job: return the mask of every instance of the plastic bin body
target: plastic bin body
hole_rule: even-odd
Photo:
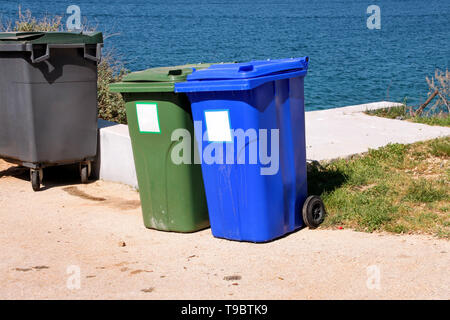
[[[98,49],[96,44],[78,43],[79,38],[73,43],[70,34],[65,36],[66,42],[57,44],[48,39],[49,44],[15,41],[0,41],[0,157],[33,168],[40,168],[52,165],[78,162],[95,158],[97,151],[97,63],[100,55],[98,51],[92,59],[87,59],[84,54],[93,47],[94,52]],[[101,41],[101,35],[91,41]],[[43,58],[48,47],[49,56]],[[60,36],[62,42],[64,42],[64,36]],[[42,62],[37,56],[41,56]]]
[[[301,210],[307,195],[304,101],[304,76],[306,75],[307,59],[302,70],[289,70],[282,74],[270,74],[248,79],[206,79],[189,81],[176,86],[177,91],[186,92],[191,101],[194,121],[202,121],[202,133],[196,128],[196,137],[200,152],[205,156],[205,149],[214,147],[223,148],[222,163],[206,164],[203,158],[202,168],[207,198],[212,233],[216,237],[242,241],[263,242],[272,240],[302,227]],[[261,168],[270,166],[262,164],[260,160],[255,164],[249,164],[250,152],[252,146],[260,152],[259,139],[245,137],[245,148],[237,150],[239,146],[237,138],[233,137],[232,142],[210,142],[207,134],[203,140],[202,136],[207,130],[205,112],[228,110],[230,129],[254,130],[267,129],[268,143],[268,154],[271,155],[271,129],[279,129],[279,168],[265,175],[261,174]],[[227,164],[226,148],[234,148],[234,158],[232,164]],[[197,76],[201,79],[203,75],[199,71]],[[222,78],[227,74],[214,76]],[[237,162],[241,157],[241,165]]]
[[[184,138],[194,151],[194,132],[189,100],[185,94],[174,94],[174,82],[186,78],[186,72],[193,72],[189,65],[170,68],[160,68],[150,69],[144,72],[133,74],[125,78],[123,82],[111,85],[111,91],[120,92],[125,99],[128,124],[132,145],[143,215],[144,225],[149,228],[165,231],[184,232],[193,232],[209,227],[208,213],[200,163],[195,165],[192,151],[190,164],[172,162],[172,152]],[[144,109],[146,105],[157,105],[158,132],[148,132],[140,123],[138,106]],[[172,142],[172,134],[176,129],[181,129],[188,133],[189,137],[182,137]],[[171,70],[180,71],[180,75],[169,76]]]

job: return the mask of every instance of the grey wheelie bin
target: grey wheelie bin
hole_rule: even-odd
[[[103,41],[102,33],[27,32],[11,33],[0,33],[0,158],[30,168],[30,174],[33,190],[39,190],[43,180],[43,167],[66,164],[79,164],[82,183],[87,183],[91,169],[91,162],[95,159],[97,151],[97,65],[100,60]]]

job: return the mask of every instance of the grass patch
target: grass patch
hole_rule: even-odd
[[[411,185],[407,188],[406,193],[405,200],[407,201],[421,203],[429,203],[437,201],[444,200],[447,196],[446,190],[439,187],[435,183],[424,178],[420,178],[420,179],[416,181],[412,181]]]
[[[450,117],[449,115],[441,114],[442,115],[430,116],[424,116],[414,117],[408,120],[418,123],[427,124],[427,125],[436,126],[443,126],[450,127]]]
[[[433,126],[443,126],[450,127],[450,116],[448,112],[432,113],[427,113],[423,115],[419,116],[413,116],[410,112],[411,108],[404,105],[385,108],[365,111],[365,113],[369,115],[387,118],[391,119],[395,119],[404,120],[416,123],[420,123]]]
[[[438,157],[450,157],[450,141],[448,140],[437,140],[430,143],[430,151],[433,156]]]
[[[366,114],[382,117],[386,118],[393,119],[406,116],[408,114],[408,110],[406,106],[407,105],[401,105],[399,106],[395,106],[387,108],[378,109],[370,110],[365,111]]]
[[[327,227],[342,226],[365,232],[384,231],[395,233],[423,233],[430,234],[449,239],[450,231],[450,215],[448,214],[450,197],[450,182],[449,155],[447,147],[450,143],[450,137],[407,145],[391,144],[377,150],[371,150],[365,154],[329,162],[314,163],[309,166],[308,175],[309,194],[320,194],[327,208],[328,216],[322,226]]]

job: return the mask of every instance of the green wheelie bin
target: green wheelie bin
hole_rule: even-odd
[[[183,232],[193,232],[209,227],[208,213],[200,163],[195,165],[194,127],[189,100],[185,94],[174,93],[174,82],[186,81],[186,76],[196,70],[209,67],[209,64],[200,64],[157,68],[131,73],[123,78],[122,82],[109,85],[111,91],[121,93],[126,103],[126,111],[134,158],[143,215],[144,225],[148,228],[166,231]],[[191,161],[181,163],[172,159],[176,147],[184,139],[188,139],[183,143],[190,143]],[[189,134],[172,141],[172,133],[178,129]]]

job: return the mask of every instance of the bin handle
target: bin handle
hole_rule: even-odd
[[[31,59],[32,63],[38,63],[46,60],[49,59],[50,55],[50,47],[49,45],[45,45],[46,47],[46,51],[44,55],[37,57],[35,57],[35,52],[34,50],[35,46],[33,45],[31,49]]]
[[[87,50],[87,46],[85,44],[84,47],[84,58],[91,60],[98,63],[101,61],[101,56],[102,44],[98,43],[97,43],[96,47],[96,51],[95,56],[89,54]]]
[[[238,72],[250,72],[254,70],[254,66],[250,64],[248,65],[244,65],[239,67]]]
[[[86,59],[88,59],[98,63],[101,61],[101,53],[102,43],[97,43],[96,46],[96,51],[95,56],[88,53],[87,46],[86,44],[81,45],[79,44],[45,44],[45,54],[44,54],[36,58],[35,49],[36,44],[31,45],[31,50],[29,49],[27,50],[31,51],[31,60],[33,64],[42,62],[50,58],[50,48],[83,48],[84,51],[83,56]]]

